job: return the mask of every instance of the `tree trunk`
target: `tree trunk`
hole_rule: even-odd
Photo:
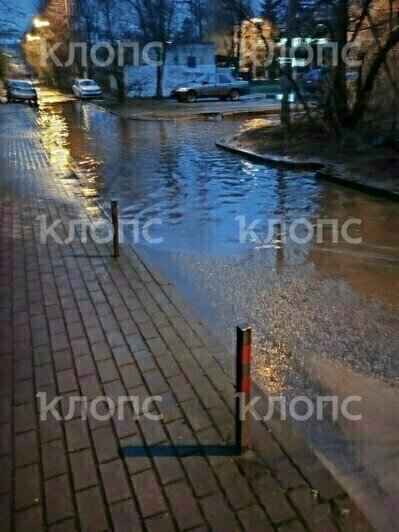
[[[374,83],[381,67],[384,63],[388,54],[399,42],[399,26],[389,36],[372,63],[354,106],[351,114],[349,118],[350,125],[353,126],[357,125],[363,117],[367,107],[374,85]]]
[[[163,86],[164,72],[166,56],[167,52],[166,46],[163,42],[162,48],[159,50],[158,57],[158,62],[161,64],[158,64],[157,69],[157,82],[156,97],[158,98],[162,98],[163,96]]]
[[[337,122],[337,126],[341,127],[346,125],[348,120],[348,95],[346,81],[346,67],[342,52],[347,44],[348,40],[349,14],[349,7],[348,0],[339,0],[338,3],[336,15],[336,34],[338,49],[338,54],[337,65],[335,69],[333,84],[333,90],[332,101],[335,118]]]
[[[281,106],[281,124],[289,126],[290,122],[290,96],[292,88],[291,80],[293,76],[291,53],[292,38],[294,37],[295,29],[296,9],[297,7],[296,0],[289,0],[287,11],[286,34],[287,41],[286,46],[286,51],[285,55],[286,61],[283,73],[284,74],[283,85],[283,94]]]

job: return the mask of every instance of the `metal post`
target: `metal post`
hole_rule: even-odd
[[[250,373],[251,351],[251,335],[252,329],[248,326],[237,326],[237,346],[236,369],[236,400],[235,407],[236,425],[236,452],[239,456],[249,448],[249,420],[247,412],[243,418],[241,414],[243,407],[248,405],[250,401]]]
[[[111,205],[112,223],[114,231],[114,236],[113,240],[114,248],[114,258],[116,258],[120,256],[119,242],[119,234],[118,213],[118,206],[117,201],[111,201]]]

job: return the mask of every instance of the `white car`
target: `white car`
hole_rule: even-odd
[[[76,79],[73,83],[72,89],[74,94],[77,98],[94,98],[102,96],[102,91],[98,84],[94,81],[89,79]]]

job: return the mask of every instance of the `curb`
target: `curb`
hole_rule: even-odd
[[[228,118],[238,116],[249,116],[258,115],[262,116],[279,115],[281,110],[277,109],[249,110],[220,112],[216,111],[207,111],[193,115],[172,118],[164,117],[151,117],[128,115],[88,101],[87,104],[93,107],[118,117],[136,121],[153,121],[157,122],[162,121],[173,122],[198,120],[217,117],[226,117]]]
[[[246,149],[235,147],[232,143],[216,142],[216,146],[229,152],[242,155],[255,162],[286,168],[296,169],[311,170],[315,171],[316,178],[326,180],[356,190],[372,195],[395,201],[399,201],[399,193],[359,182],[350,180],[342,177],[335,173],[333,169],[322,163],[307,161],[298,161],[275,156],[264,156]]]

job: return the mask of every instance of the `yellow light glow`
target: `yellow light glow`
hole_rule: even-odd
[[[28,33],[26,36],[26,40],[29,42],[36,41],[40,40],[40,37],[38,36],[33,35]]]
[[[33,21],[33,25],[35,28],[39,28],[46,27],[50,26],[50,22],[45,20],[42,20],[38,18],[35,18]]]

